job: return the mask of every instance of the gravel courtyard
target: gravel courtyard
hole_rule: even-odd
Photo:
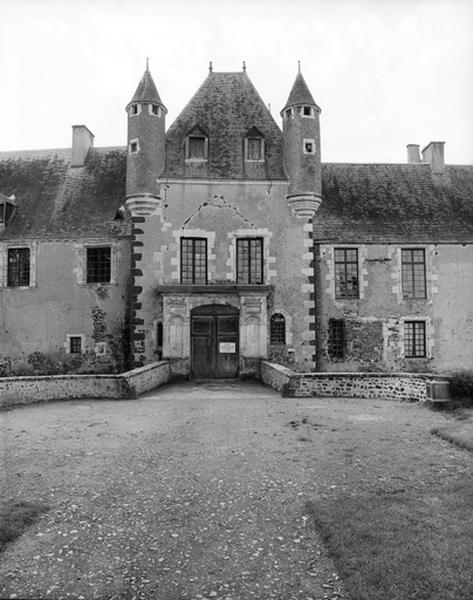
[[[254,383],[218,382],[203,384],[182,384],[164,387],[135,401],[74,401],[35,405],[0,413],[1,459],[1,500],[42,501],[50,507],[40,520],[0,554],[0,598],[49,598],[190,600],[197,598],[228,600],[312,600],[346,598],[343,587],[306,513],[305,502],[315,499],[340,497],[361,490],[412,490],[442,478],[453,478],[471,472],[472,455],[430,434],[432,428],[445,425],[449,417],[416,404],[366,400],[302,398],[281,398],[276,391]]]

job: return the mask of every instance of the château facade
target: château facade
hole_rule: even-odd
[[[214,72],[211,67],[205,80],[172,125],[166,129],[167,109],[147,68],[126,110],[128,129],[126,148],[94,148],[94,136],[85,125],[74,126],[72,149],[0,153],[0,374],[35,373],[45,364],[53,371],[116,371],[162,359],[170,360],[174,375],[205,378],[255,375],[261,359],[269,359],[302,371],[444,371],[470,367],[473,357],[473,310],[470,301],[473,284],[473,166],[446,166],[443,142],[430,142],[420,157],[419,146],[409,144],[407,164],[321,164],[320,111],[300,71],[280,113],[282,128],[277,124],[243,68],[242,72]]]

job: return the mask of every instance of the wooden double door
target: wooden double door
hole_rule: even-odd
[[[238,376],[239,353],[239,315],[238,310],[230,306],[222,305],[209,305],[193,309],[191,313],[191,368],[192,376],[197,379],[218,378],[232,378]]]

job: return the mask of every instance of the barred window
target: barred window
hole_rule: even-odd
[[[30,286],[30,248],[9,248],[8,253],[7,282],[7,286],[12,287]]]
[[[241,238],[237,240],[237,282],[249,284],[263,284],[263,238]]]
[[[207,238],[181,238],[181,283],[186,284],[207,284]]]
[[[111,247],[91,247],[87,249],[87,256],[86,279],[87,283],[109,283],[111,280]]]
[[[206,147],[206,138],[202,136],[188,136],[188,150],[187,159],[200,159],[204,160],[207,158]]]
[[[286,321],[284,316],[280,313],[276,313],[271,316],[270,321],[270,344],[286,344]]]
[[[344,321],[341,319],[329,319],[328,353],[331,359],[344,359],[345,343],[345,330]]]
[[[335,294],[336,298],[359,298],[358,267],[358,250],[355,248],[336,248],[334,251],[335,267]]]
[[[70,349],[70,353],[81,353],[82,351],[82,338],[79,336],[70,336],[69,339]]]
[[[425,321],[404,321],[404,340],[405,356],[408,358],[420,358],[426,356],[426,326]]]
[[[402,289],[404,298],[426,299],[426,281],[425,258],[425,249],[410,249],[402,249]]]

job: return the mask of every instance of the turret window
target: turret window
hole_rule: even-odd
[[[130,108],[130,114],[132,115],[136,115],[140,112],[141,112],[139,104],[132,104]]]
[[[139,144],[138,139],[133,139],[135,140],[130,140],[129,145],[129,154],[135,154],[139,152]]]
[[[303,141],[303,150],[304,154],[315,154],[315,140],[313,139],[308,139],[304,138]]]
[[[306,117],[314,118],[314,110],[312,107],[308,106],[304,106],[303,109],[303,116]]]
[[[285,115],[286,119],[292,118],[293,114],[293,110],[294,109],[290,108],[285,111]]]
[[[148,106],[149,110],[149,114],[155,115],[159,117],[161,116],[161,110],[159,106],[158,105],[150,104]]]

